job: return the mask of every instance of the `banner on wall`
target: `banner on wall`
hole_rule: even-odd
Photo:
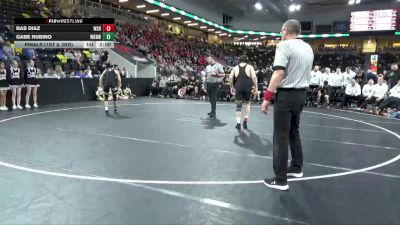
[[[378,68],[378,55],[371,55],[370,62],[370,70],[372,70],[372,72],[377,72]]]

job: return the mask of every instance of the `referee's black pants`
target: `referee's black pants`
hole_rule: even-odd
[[[207,83],[207,94],[208,94],[211,105],[211,114],[215,116],[216,114],[216,103],[218,99],[218,96],[220,87],[220,83]]]
[[[290,145],[291,156],[292,154],[291,166],[296,170],[301,170],[303,163],[303,159],[302,146],[299,131],[300,116],[305,104],[306,96],[306,89],[278,89],[275,99],[274,110],[274,121],[273,144],[273,167],[277,181],[287,181],[288,155],[288,148]]]

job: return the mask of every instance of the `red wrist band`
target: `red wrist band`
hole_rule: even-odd
[[[273,96],[274,96],[274,93],[268,90],[266,90],[264,94],[264,100],[267,101],[271,101]]]

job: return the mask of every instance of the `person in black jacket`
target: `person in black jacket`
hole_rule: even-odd
[[[394,62],[391,66],[391,70],[387,72],[387,73],[384,78],[388,83],[388,87],[389,89],[395,86],[400,79],[400,70],[398,69],[398,65],[395,63]]]
[[[324,85],[318,93],[317,105],[319,106],[322,100],[322,98],[324,99],[326,104],[329,106],[330,102],[330,97],[332,93],[332,88],[328,83],[328,81],[324,81]]]

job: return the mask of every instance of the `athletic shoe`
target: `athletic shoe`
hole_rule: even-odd
[[[279,190],[284,191],[288,190],[289,188],[287,181],[278,182],[280,181],[278,181],[274,178],[270,179],[266,179],[263,181],[264,185],[270,188],[271,188]]]
[[[238,131],[239,133],[241,130],[241,125],[242,124],[238,123],[237,124],[235,127]]]
[[[31,106],[28,104],[26,104],[25,107],[27,109],[31,109]]]
[[[114,106],[114,112],[117,112],[118,111],[116,106],[115,108]]]
[[[1,107],[0,106],[0,110],[3,111],[7,111],[9,109],[5,106]]]
[[[17,109],[17,106],[15,105],[13,105],[12,109],[15,110]]]
[[[34,105],[34,108],[38,108],[38,104],[36,102]]]
[[[216,114],[214,114],[210,113],[209,116],[211,118],[215,118],[216,116]]]
[[[303,177],[303,173],[302,170],[296,170],[291,166],[290,165],[287,171],[287,176],[290,177],[300,178]]]
[[[18,105],[17,108],[18,109],[22,110],[24,108],[22,106]]]
[[[247,130],[249,128],[247,126],[247,122],[245,120],[243,123],[243,128]]]

